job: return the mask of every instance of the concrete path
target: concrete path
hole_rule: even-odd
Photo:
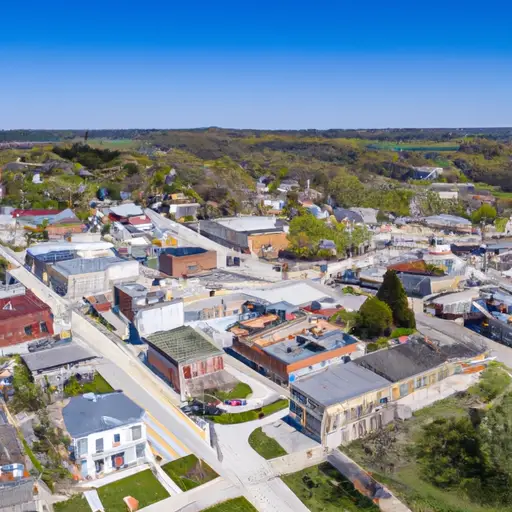
[[[266,425],[262,428],[263,432],[277,441],[288,454],[292,453],[301,452],[319,447],[320,444],[297,430],[297,429],[280,419],[280,420]]]
[[[246,490],[246,496],[259,510],[271,512],[304,512],[308,510],[297,497],[276,474],[271,464],[254,451],[248,443],[248,438],[254,429],[273,423],[289,412],[285,410],[265,418],[251,422],[232,426],[220,425],[215,426],[219,448],[223,459],[223,463],[234,469],[236,476]]]
[[[241,496],[241,490],[223,478],[218,478],[210,482],[186,492],[172,496],[166,499],[144,508],[140,511],[149,512],[198,512],[213,506],[224,501]]]
[[[278,392],[256,379],[231,366],[226,366],[225,370],[236,378],[236,379],[249,385],[253,392],[247,399],[247,406],[231,406],[220,403],[218,407],[227,411],[237,413],[256,409],[280,399],[279,398],[285,394],[279,394]]]

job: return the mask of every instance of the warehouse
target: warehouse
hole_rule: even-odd
[[[223,358],[223,351],[219,349],[203,334],[188,326],[183,326],[172,330],[158,332],[145,337],[148,347],[147,359],[150,366],[169,383],[181,396],[182,401],[187,398],[190,381],[196,378],[201,378],[222,371],[224,367]]]
[[[199,247],[171,247],[163,250],[159,257],[159,267],[160,271],[170,276],[178,278],[184,276],[188,276],[207,271],[212,270],[217,268],[217,255],[216,251],[207,250]]]
[[[252,253],[262,257],[277,257],[280,251],[286,249],[289,244],[287,237],[288,226],[285,221],[273,217],[251,216],[244,216],[200,221],[200,233],[214,241],[229,248],[246,253]]]
[[[86,296],[102,293],[110,290],[115,283],[128,282],[133,281],[139,277],[139,263],[134,260],[125,260],[115,257],[105,257],[90,259],[80,258],[59,262],[48,268],[48,273],[50,285],[57,293],[72,300],[80,299]]]

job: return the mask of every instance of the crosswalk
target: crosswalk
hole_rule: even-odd
[[[159,456],[165,461],[171,461],[187,455],[191,453],[189,449],[171,432],[159,422],[154,417],[147,412],[145,421],[146,425],[148,441],[155,456]]]

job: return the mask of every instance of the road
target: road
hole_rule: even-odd
[[[55,314],[70,313],[73,332],[79,341],[86,344],[94,352],[102,356],[103,361],[98,370],[114,388],[123,390],[125,394],[146,410],[158,422],[173,434],[182,445],[207,462],[229,485],[234,487],[230,494],[244,495],[262,512],[287,512],[307,510],[298,499],[279,478],[263,478],[259,481],[254,481],[254,475],[260,474],[266,462],[250,448],[247,442],[248,434],[258,425],[243,425],[243,434],[239,435],[239,427],[232,427],[227,439],[223,436],[220,450],[227,453],[220,462],[216,451],[203,439],[201,430],[175,406],[176,394],[162,381],[145,367],[124,345],[120,340],[116,343],[105,334],[94,324],[72,309],[71,303],[48,288],[24,267],[20,266],[11,272],[18,280],[51,306]],[[5,248],[0,248],[0,254],[15,264],[20,264]],[[238,439],[242,439],[242,447],[238,444]],[[229,442],[235,442],[234,448]]]

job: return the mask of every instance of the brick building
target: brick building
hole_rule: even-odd
[[[179,277],[192,275],[217,268],[217,254],[215,251],[207,250],[197,247],[178,247],[174,248],[166,248],[163,253],[159,255],[159,268],[161,272],[173,277]]]
[[[17,352],[28,352],[28,342],[54,335],[53,320],[53,316],[50,307],[33,294],[30,290],[24,290],[24,293],[15,296],[0,298],[0,350],[5,353],[9,353],[10,350]]]
[[[274,217],[252,216],[234,217],[200,221],[200,230],[201,234],[226,247],[245,253],[252,253],[262,257],[274,258],[278,256],[280,251],[288,248],[289,243],[287,238],[288,226],[286,222]]]
[[[145,337],[148,347],[148,362],[164,379],[168,381],[175,390],[180,393],[182,400],[185,400],[188,394],[188,387],[194,379],[210,376],[224,369],[223,356],[223,351],[219,349],[203,334],[188,326],[183,326],[172,330],[159,332]]]

